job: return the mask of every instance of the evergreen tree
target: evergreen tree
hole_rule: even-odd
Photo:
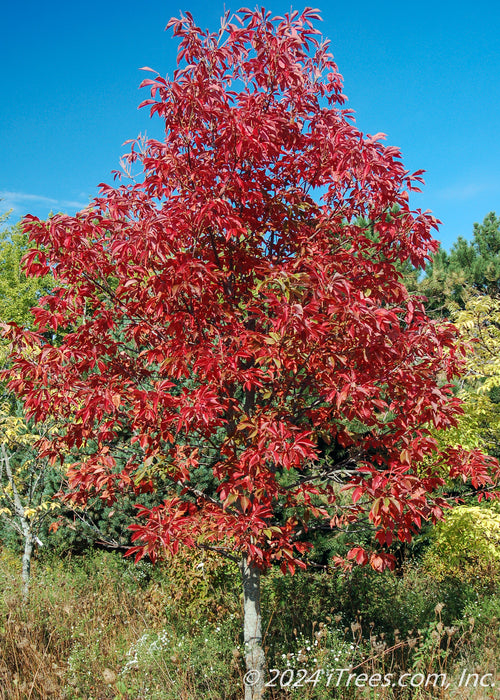
[[[426,266],[424,277],[415,284],[411,285],[415,271],[406,271],[405,279],[410,289],[424,295],[427,299],[426,308],[432,317],[451,318],[456,304],[460,309],[465,307],[467,293],[464,294],[464,288],[469,287],[476,292],[487,294],[495,299],[500,293],[500,219],[493,211],[484,218],[482,224],[475,223],[473,229],[473,237],[470,242],[460,236],[453,245],[449,254],[442,247],[435,253],[431,262]]]

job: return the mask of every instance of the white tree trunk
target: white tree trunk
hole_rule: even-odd
[[[240,566],[242,576],[244,600],[244,641],[246,668],[245,681],[245,700],[260,700],[264,697],[265,671],[265,656],[262,644],[262,628],[260,604],[260,569],[248,563],[246,557],[243,557]]]
[[[33,553],[34,539],[30,530],[27,527],[24,534],[24,549],[22,559],[22,595],[24,603],[27,603],[29,599],[30,575],[32,554]]]
[[[35,539],[32,529],[28,520],[25,515],[25,510],[22,503],[11,468],[10,458],[4,443],[1,443],[1,450],[3,465],[5,467],[9,484],[12,490],[13,503],[16,515],[19,520],[20,527],[16,527],[17,531],[21,533],[24,539],[24,549],[22,559],[22,595],[24,603],[27,603],[29,599],[29,589],[30,579],[31,561]]]

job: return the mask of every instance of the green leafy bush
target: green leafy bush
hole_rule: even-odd
[[[478,506],[466,505],[457,506],[448,513],[444,521],[438,524],[434,529],[431,544],[424,557],[424,568],[440,581],[450,577],[454,577],[473,583],[477,586],[495,588],[498,583],[498,577],[500,573],[500,513],[497,505],[483,505]]]

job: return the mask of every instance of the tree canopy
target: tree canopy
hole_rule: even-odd
[[[156,75],[142,83],[151,89],[150,110],[165,121],[165,140],[132,147],[129,162],[142,165],[141,181],[101,187],[101,196],[76,216],[57,215],[45,222],[27,216],[23,228],[37,246],[25,258],[29,275],[54,274],[57,286],[34,311],[39,331],[16,330],[11,384],[36,420],[56,415],[64,428],[43,449],[52,460],[75,448],[82,452],[70,475],[76,499],[94,489],[111,502],[121,490],[153,490],[156,474],[170,481],[173,490],[158,507],[138,510],[145,523],[134,525],[138,554],[202,543],[244,552],[261,567],[275,559],[292,568],[307,547],[296,536],[313,516],[337,525],[369,513],[381,545],[410,538],[422,518],[440,517],[444,503],[439,492],[447,473],[471,475],[478,489],[490,484],[489,466],[481,455],[438,450],[428,428],[453,426],[460,409],[448,383],[463,367],[453,327],[432,322],[404,288],[396,265],[407,260],[418,266],[437,248],[430,232],[436,221],[428,214],[409,211],[407,192],[420,184],[420,173],[408,175],[397,149],[380,144],[380,135],[364,138],[343,106],[341,76],[313,22],[317,15],[311,10],[272,21],[268,13],[243,11],[232,24],[227,17],[218,36],[200,31],[189,14],[169,25],[180,40],[179,67],[171,80]],[[338,509],[334,475],[346,473],[353,498],[350,507]],[[196,473],[209,465],[217,484],[215,495],[198,490]],[[131,446],[125,467],[117,471],[113,450]],[[328,459],[321,460],[318,440],[332,444]],[[60,345],[47,340],[59,327],[65,331]],[[321,203],[312,195],[323,187]]]
[[[448,478],[469,478],[480,496],[490,495],[498,474],[498,463],[476,451],[440,447],[431,431],[455,425],[461,410],[450,383],[463,369],[463,358],[454,327],[430,320],[422,303],[409,294],[401,279],[401,264],[422,265],[438,247],[430,234],[437,221],[429,214],[409,209],[409,192],[420,187],[421,174],[406,171],[397,148],[382,145],[383,134],[365,137],[355,125],[342,93],[342,80],[327,43],[314,25],[318,13],[309,9],[273,19],[264,9],[225,16],[219,33],[202,32],[189,13],[167,25],[179,41],[178,66],[171,79],[150,70],[148,106],[164,123],[165,139],[133,142],[128,159],[130,170],[139,167],[137,178],[115,185],[101,185],[101,195],[76,216],[56,215],[45,221],[26,216],[22,228],[35,246],[24,258],[28,275],[53,273],[57,286],[35,307],[36,331],[13,325],[9,333],[14,346],[10,383],[36,421],[56,417],[59,428],[42,446],[42,455],[56,461],[74,455],[69,477],[76,502],[97,492],[111,504],[122,492],[156,492],[158,505],[138,507],[138,522],[131,525],[137,557],[177,551],[181,545],[213,548],[242,560],[245,598],[245,639],[253,650],[248,668],[261,665],[257,572],[277,561],[284,569],[305,566],[306,532],[318,524],[334,529],[368,518],[374,526],[380,552],[354,547],[348,557],[380,569],[392,561],[388,548],[395,538],[407,542],[425,520],[439,520],[446,504],[442,488]],[[200,488],[199,472],[212,474],[214,489]]]

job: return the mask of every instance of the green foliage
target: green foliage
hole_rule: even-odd
[[[404,275],[405,284],[409,290],[417,294],[425,296],[427,300],[425,306],[427,311],[431,317],[436,318],[449,317],[448,305],[450,297],[454,298],[461,290],[465,281],[461,272],[450,273],[449,266],[449,255],[444,249],[439,248],[432,260],[426,267],[424,276],[415,282],[415,273],[411,271]]]
[[[241,654],[238,642],[238,629],[233,620],[225,620],[216,625],[198,627],[197,631],[190,634],[180,634],[169,625],[157,631],[147,630],[127,649],[125,662],[119,672],[116,688],[124,693],[133,692],[140,697],[147,697],[153,700],[176,700],[180,697],[185,697],[188,691],[192,697],[201,697],[213,700],[232,697],[236,687],[234,671],[239,670]],[[213,678],[219,679],[215,684]]]
[[[475,223],[473,230],[473,239],[470,243],[460,237],[453,247],[450,256],[450,270],[460,269],[467,272],[467,282],[480,292],[491,295],[497,295],[500,290],[500,217],[496,217],[495,212],[490,212],[484,219],[482,224]]]
[[[108,548],[123,551],[130,546],[131,533],[127,528],[131,518],[136,512],[133,504],[138,500],[127,497],[121,498],[119,502],[110,507],[99,498],[95,497],[84,506],[74,505],[67,503],[61,504],[61,513],[59,518],[52,520],[44,534],[47,541],[49,552],[61,555],[68,554],[79,555],[93,548]],[[61,484],[54,480],[52,494],[59,491]],[[141,497],[141,501],[147,504],[151,499],[147,494]]]
[[[427,550],[424,560],[425,567],[435,577],[440,580],[452,576],[466,580],[479,581],[485,585],[494,585],[500,571],[500,509],[497,505],[484,505],[479,506],[465,505],[457,506],[448,513],[444,521],[438,524],[433,531],[431,547]]]
[[[0,406],[0,523],[12,530],[21,538],[25,547],[27,542],[32,543],[39,539],[42,524],[58,510],[60,504],[52,499],[53,492],[48,489],[46,479],[48,472],[53,472],[45,460],[39,460],[33,446],[41,436],[31,432],[22,417],[12,415],[11,408],[7,401]],[[37,429],[43,429],[40,424]]]
[[[473,290],[469,287],[462,289],[463,308],[459,308],[456,304],[450,303],[453,321],[460,331],[464,341],[470,345],[466,360],[466,371],[459,388],[459,395],[463,402],[464,414],[457,428],[449,431],[442,437],[451,444],[459,444],[468,448],[479,448],[498,458],[500,457],[500,405],[498,398],[500,387],[500,299]]]
[[[462,615],[463,624],[468,621],[470,628],[470,656],[473,661],[477,663],[484,662],[484,655],[488,658],[491,664],[491,657],[500,654],[500,596],[497,589],[496,594],[478,597],[474,600],[471,600],[464,608]],[[495,663],[493,658],[493,665],[495,668]]]
[[[468,350],[466,358],[466,371],[456,388],[456,392],[463,402],[463,413],[456,428],[434,434],[441,447],[453,446],[468,449],[479,449],[495,457],[500,458],[500,229],[500,218],[492,212],[486,216],[481,224],[475,223],[471,242],[459,237],[449,253],[442,249],[438,251],[425,271],[425,275],[415,283],[415,277],[412,271],[406,271],[404,277],[410,290],[427,298],[426,309],[434,318],[451,320],[457,327]],[[457,493],[465,490],[457,486]]]
[[[440,248],[426,268],[424,277],[415,285],[413,271],[406,271],[405,278],[410,289],[426,296],[428,300],[426,306],[429,313],[436,317],[450,317],[456,304],[461,308],[465,306],[464,290],[468,287],[481,294],[485,294],[495,297],[500,293],[500,219],[494,212],[490,212],[481,223],[474,223],[473,237],[470,242],[461,237],[457,239],[449,253]]]
[[[4,322],[13,322],[25,327],[31,327],[33,320],[30,310],[37,302],[40,297],[47,293],[53,285],[53,280],[51,276],[27,278],[21,268],[20,262],[28,247],[27,235],[23,234],[19,225],[7,227],[0,231],[0,320]]]
[[[311,638],[320,623],[326,625],[330,629],[349,630],[348,641],[352,641],[351,627],[353,623],[360,624],[365,640],[374,629],[390,644],[397,643],[397,637],[406,637],[434,619],[434,611],[437,605],[444,606],[441,615],[443,623],[449,625],[462,617],[465,606],[487,593],[482,581],[475,580],[465,581],[452,574],[438,579],[424,567],[414,565],[406,567],[398,577],[389,572],[376,572],[368,568],[355,567],[351,572],[331,571],[314,571],[298,572],[292,577],[285,578],[279,571],[270,571],[262,580],[263,609],[268,612],[263,626],[267,631],[264,643],[277,655],[282,648],[295,649],[297,635]]]

